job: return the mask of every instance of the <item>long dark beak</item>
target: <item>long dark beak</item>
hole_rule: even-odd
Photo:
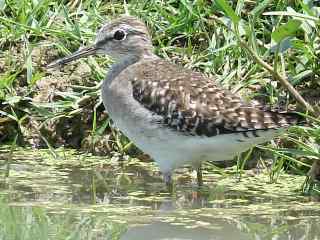
[[[67,64],[68,63],[83,57],[86,57],[91,55],[95,55],[97,51],[97,46],[95,45],[90,46],[85,48],[83,48],[75,52],[70,55],[63,58],[57,60],[47,65],[47,68],[51,68]]]

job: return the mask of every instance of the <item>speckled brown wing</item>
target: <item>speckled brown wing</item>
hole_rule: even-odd
[[[132,75],[133,97],[145,107],[151,111],[163,117],[162,123],[178,131],[195,135],[214,136],[219,134],[238,133],[242,132],[245,136],[248,131],[275,129],[288,126],[297,122],[298,118],[296,114],[288,113],[281,113],[261,110],[244,103],[239,97],[220,87],[211,79],[205,76],[200,73],[191,71],[160,59],[156,60],[140,62],[134,68]]]

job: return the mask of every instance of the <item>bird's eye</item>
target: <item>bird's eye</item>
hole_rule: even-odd
[[[122,30],[118,30],[116,31],[115,32],[113,38],[116,40],[120,41],[125,39],[126,35],[126,33]]]

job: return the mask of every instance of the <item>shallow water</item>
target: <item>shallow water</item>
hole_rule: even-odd
[[[195,186],[193,173],[188,169],[180,169],[176,175],[177,186],[175,195],[171,196],[167,194],[160,174],[154,164],[124,157],[115,154],[109,157],[98,157],[70,150],[60,149],[53,152],[46,150],[16,149],[12,151],[7,147],[0,147],[0,240],[11,239],[121,239],[125,240],[158,239],[300,239],[320,239],[320,202],[318,198],[301,196],[300,189],[305,177],[282,174],[277,183],[271,183],[268,174],[255,175],[250,171],[244,173],[240,181],[236,178],[232,169],[227,171],[225,176],[207,166],[204,172],[204,179],[207,187],[200,190]]]

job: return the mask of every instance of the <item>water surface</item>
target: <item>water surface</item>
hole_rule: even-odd
[[[11,152],[9,147],[0,147],[0,239],[120,239],[124,240],[159,239],[272,239],[320,239],[320,201],[315,197],[302,196],[299,191],[304,180],[303,176],[282,174],[276,183],[271,183],[267,173],[255,174],[251,171],[244,173],[240,181],[234,174],[232,168],[223,175],[208,166],[204,172],[204,178],[207,187],[200,189],[195,186],[194,173],[187,168],[179,170],[176,176],[176,195],[170,196],[167,192],[157,168],[153,163],[145,162],[115,154],[105,157],[98,157],[72,150],[60,149],[50,152],[49,150],[15,149]]]

